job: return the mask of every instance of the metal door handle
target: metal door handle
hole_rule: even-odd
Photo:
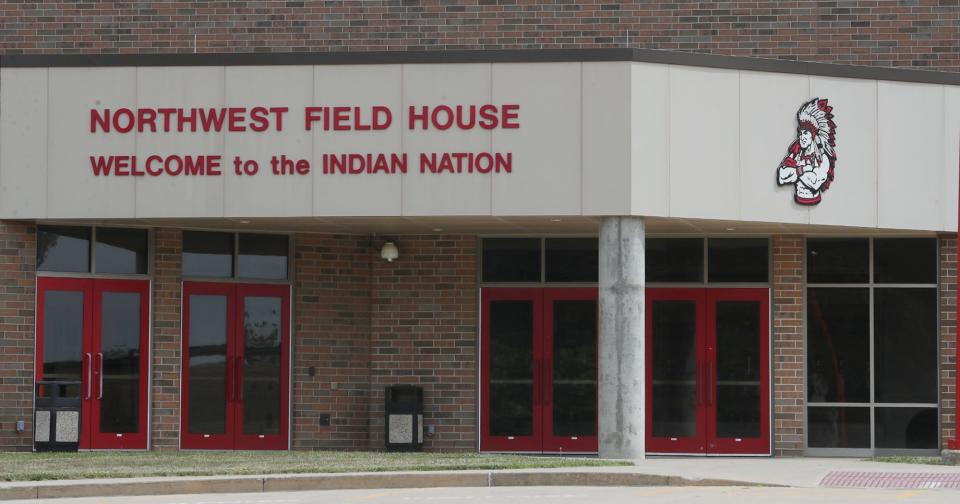
[[[103,398],[103,365],[104,367],[103,358],[103,353],[98,352],[99,368],[99,372],[98,395],[97,399],[100,400]]]
[[[87,389],[86,398],[87,400],[91,399],[92,393],[92,372],[93,362],[91,353],[87,352],[85,355],[87,356]]]

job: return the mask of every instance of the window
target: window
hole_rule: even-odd
[[[599,256],[597,238],[486,238],[482,240],[482,281],[490,283],[596,283],[598,279]]]
[[[767,283],[769,276],[769,240],[765,238],[650,238],[646,240],[646,282],[651,283],[704,283],[704,277],[710,283]]]
[[[822,239],[807,239],[807,314],[807,411],[809,448],[881,450],[938,449],[938,415],[937,246],[935,238]]]
[[[110,274],[115,275],[144,275],[148,273],[148,231],[144,229],[46,225],[38,226],[37,269],[42,272]]]
[[[183,236],[183,273],[184,277],[205,278],[231,278],[265,280],[284,280],[288,279],[289,249],[289,239],[288,235],[195,231],[184,231]]]

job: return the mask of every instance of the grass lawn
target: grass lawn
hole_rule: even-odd
[[[609,465],[633,465],[628,461],[612,461],[593,458],[543,457],[465,453],[403,453],[308,451],[286,452],[97,452],[75,453],[0,453],[0,481],[25,481],[69,479],[174,476],[275,474],[286,473],[315,473],[458,470],[466,469],[510,469],[567,467]]]
[[[939,457],[928,457],[906,456],[877,456],[865,460],[877,462],[898,463],[916,464],[939,465],[944,465],[943,460]]]

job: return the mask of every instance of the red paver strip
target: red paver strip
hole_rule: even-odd
[[[830,471],[820,482],[820,486],[839,488],[884,488],[907,489],[960,489],[960,473],[920,473],[884,472]]]

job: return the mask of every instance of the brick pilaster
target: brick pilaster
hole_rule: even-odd
[[[957,395],[956,382],[957,362],[957,325],[957,234],[944,234],[939,237],[939,315],[940,337],[940,393],[942,440],[942,447],[946,448],[948,442],[956,437],[956,415]]]
[[[35,293],[36,239],[35,226],[31,223],[0,221],[0,451],[28,451],[32,449],[32,415],[35,351]],[[15,433],[15,423],[18,419],[25,421],[26,431],[22,433]]]
[[[801,236],[773,236],[773,374],[774,448],[775,455],[782,456],[800,455],[805,448],[804,415],[805,396],[804,387],[804,351],[803,264],[804,242]]]
[[[154,249],[152,363],[151,375],[152,398],[151,426],[152,450],[175,450],[179,447],[181,344],[181,263],[182,231],[173,229],[158,229],[154,236]]]

